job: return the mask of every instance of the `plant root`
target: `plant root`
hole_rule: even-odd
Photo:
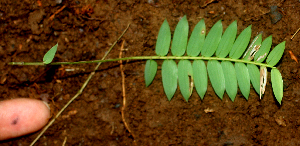
[[[125,82],[125,76],[124,71],[123,64],[122,60],[119,61],[120,65],[120,69],[122,78],[122,91],[123,101],[123,105],[121,110],[122,120],[126,128],[131,135],[132,135],[134,144],[136,145],[135,136],[130,129],[125,119],[125,115],[124,113],[126,106],[126,97]],[[124,43],[125,41],[123,40],[120,50],[119,58],[122,58],[122,54],[124,50]]]

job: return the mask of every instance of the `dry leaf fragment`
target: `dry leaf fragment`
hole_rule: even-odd
[[[249,56],[248,59],[251,60],[253,59],[255,55],[259,50],[261,45],[255,45],[251,51]]]
[[[245,57],[248,53],[250,50],[250,54],[248,59],[250,59],[251,54],[253,54],[253,57],[259,49],[260,48],[260,44],[259,46],[254,45],[258,38],[257,36],[250,45],[247,50],[244,54],[242,58],[246,58]]]
[[[265,54],[257,58],[259,59],[255,60],[258,61],[264,58],[267,54],[266,52]]]
[[[285,126],[283,127],[287,126],[285,121],[282,116],[278,116],[280,117],[276,117],[275,120],[278,125],[283,126]]]
[[[266,67],[261,67],[260,70],[260,98],[261,100],[261,96],[264,94],[267,81],[267,71]]]
[[[204,7],[213,2],[217,0],[206,0],[202,6],[200,7]]]
[[[292,51],[289,51],[289,53],[291,57],[291,59],[298,63],[298,60],[296,56],[294,55]]]
[[[214,110],[209,108],[207,108],[205,109],[204,110],[205,113],[210,113],[214,112]]]
[[[42,7],[42,3],[41,0],[37,0],[37,3],[39,7]]]
[[[76,115],[78,111],[76,109],[74,110],[69,111],[67,115],[62,115],[62,117],[63,119],[68,118],[71,116]]]
[[[6,76],[3,76],[0,81],[1,86],[2,85],[6,82],[7,78]]]

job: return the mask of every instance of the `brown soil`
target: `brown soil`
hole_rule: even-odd
[[[263,39],[272,34],[273,38],[273,47],[282,41],[286,41],[286,49],[278,68],[282,73],[284,84],[284,98],[281,106],[275,100],[270,82],[268,82],[266,92],[262,101],[252,88],[248,102],[239,92],[234,103],[225,95],[223,101],[217,97],[210,84],[203,102],[195,91],[187,104],[178,89],[170,103],[164,94],[159,70],[152,85],[146,88],[144,82],[143,73],[145,61],[133,61],[125,64],[126,87],[127,105],[124,112],[131,133],[126,129],[122,120],[121,111],[123,102],[122,93],[121,74],[118,62],[105,63],[101,65],[99,69],[81,96],[76,99],[45,133],[35,145],[62,145],[66,137],[66,145],[103,145],[107,146],[138,145],[290,145],[300,145],[299,139],[300,135],[300,100],[299,64],[292,60],[288,51],[292,51],[296,57],[300,57],[299,45],[300,33],[292,41],[290,38],[300,26],[300,2],[291,0],[281,1],[270,0],[266,1],[247,1],[239,0],[217,1],[209,3],[206,7],[204,2],[178,0],[168,1],[148,0],[143,2],[127,0],[121,1],[107,0],[79,0],[75,1],[65,0],[59,5],[55,1],[41,0],[41,7],[37,0],[32,1],[28,0],[21,1],[1,0],[0,5],[0,54],[1,58],[0,87],[1,100],[20,97],[33,98],[48,97],[50,103],[53,116],[76,94],[96,64],[91,64],[56,66],[10,66],[6,63],[13,61],[23,61],[28,62],[41,61],[46,51],[58,42],[59,47],[54,61],[75,61],[100,59],[127,26],[131,24],[129,29],[122,39],[127,50],[123,56],[143,56],[156,55],[154,50],[157,35],[162,22],[166,17],[173,31],[181,16],[187,15],[191,31],[197,22],[204,18],[208,31],[218,19],[222,19],[224,28],[236,19],[238,23],[238,33],[252,23],[252,39],[258,32],[263,32]],[[5,146],[16,145],[29,145],[39,133],[35,133],[30,135],[2,142],[0,144]],[[278,12],[282,15],[282,19],[273,24],[274,14],[269,13],[271,6],[278,6]],[[121,40],[109,54],[108,58],[118,58]],[[51,20],[50,16],[65,5],[66,7]],[[207,108],[214,112],[206,113]],[[75,70],[65,72],[66,68]]]

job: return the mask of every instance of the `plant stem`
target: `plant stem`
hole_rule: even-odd
[[[129,57],[113,59],[101,60],[84,61],[74,62],[54,62],[47,65],[70,65],[88,63],[93,63],[106,62],[110,62],[124,60],[149,60],[147,59],[160,60],[170,59],[179,60],[185,60],[183,59],[190,60],[213,60],[224,61],[239,62],[243,63],[252,64],[260,66],[263,66],[271,68],[277,68],[264,63],[262,63],[251,61],[239,59],[226,58],[210,57],[206,57],[200,56],[196,57],[184,56],[179,57],[175,56],[136,56],[134,57]],[[10,62],[9,65],[46,65],[42,62]]]

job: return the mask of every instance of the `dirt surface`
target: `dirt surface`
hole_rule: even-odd
[[[209,82],[208,90],[203,101],[194,91],[188,103],[184,100],[178,88],[170,103],[164,93],[161,80],[160,69],[152,84],[146,89],[143,77],[144,73],[145,61],[133,61],[125,64],[126,100],[126,107],[124,111],[124,117],[132,133],[127,130],[122,120],[121,111],[123,103],[122,90],[122,79],[118,62],[105,63],[101,65],[99,69],[82,94],[63,113],[36,143],[36,145],[62,145],[66,137],[66,145],[99,145],[112,146],[135,145],[296,145],[300,145],[299,139],[300,135],[300,100],[299,64],[292,60],[288,51],[292,51],[296,57],[300,58],[299,44],[300,34],[296,35],[292,41],[290,38],[300,26],[300,2],[295,0],[280,0],[254,1],[232,0],[216,1],[207,4],[203,1],[183,1],[176,0],[170,1],[149,0],[145,1],[81,0],[74,1],[64,0],[60,4],[53,0],[18,1],[2,0],[0,4],[0,54],[1,58],[0,69],[0,100],[22,97],[39,99],[43,97],[49,100],[53,116],[76,94],[96,64],[91,64],[56,66],[10,66],[6,64],[12,61],[22,61],[29,62],[42,61],[44,53],[58,42],[59,48],[54,61],[76,61],[101,59],[107,50],[127,26],[131,24],[127,32],[108,56],[108,58],[118,58],[122,40],[127,51],[122,56],[145,56],[156,55],[154,50],[157,35],[161,24],[166,17],[173,32],[180,18],[186,14],[189,22],[191,32],[197,22],[204,18],[208,31],[218,20],[222,19],[224,29],[236,19],[238,23],[238,34],[249,25],[252,25],[252,38],[263,31],[263,40],[271,34],[273,38],[273,47],[282,41],[286,41],[286,47],[282,60],[277,66],[282,74],[284,83],[284,97],[281,106],[276,102],[269,79],[264,97],[261,101],[252,87],[248,102],[239,91],[235,102],[231,102],[227,94],[222,101],[216,96]],[[38,132],[27,136],[0,142],[2,146],[21,145],[29,145],[37,136]],[[66,7],[51,20],[52,15],[64,6]],[[273,6],[277,6],[276,13],[270,13]]]

